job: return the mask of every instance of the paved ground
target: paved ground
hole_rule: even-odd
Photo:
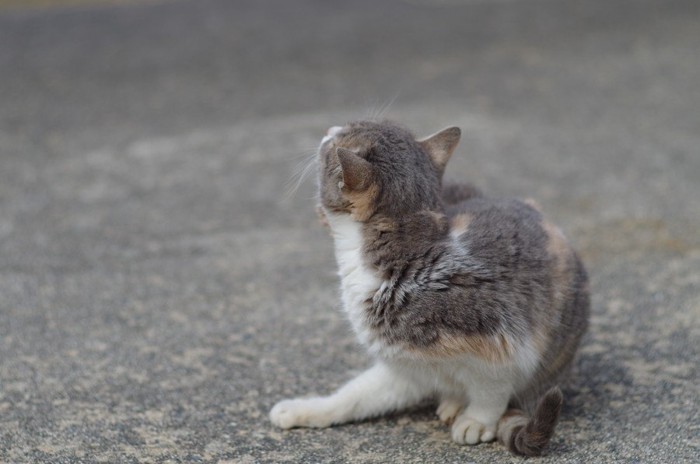
[[[0,10],[0,462],[521,462],[498,445],[457,447],[427,407],[375,421],[319,431],[277,431],[267,421],[267,410],[282,397],[332,390],[368,364],[339,311],[331,243],[314,218],[312,181],[305,181],[293,197],[284,195],[296,163],[312,150],[327,127],[380,110],[424,134],[458,123],[466,134],[448,175],[470,179],[492,194],[534,196],[577,243],[590,270],[594,292],[592,325],[566,394],[565,412],[546,462],[698,462],[700,453],[700,232],[700,3],[696,1],[597,0],[441,1],[265,2],[220,0]]]

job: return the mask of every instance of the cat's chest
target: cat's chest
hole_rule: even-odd
[[[361,342],[367,345],[375,343],[375,338],[367,322],[367,308],[373,296],[380,288],[382,281],[375,270],[366,264],[363,249],[362,225],[352,220],[349,215],[329,215],[329,220],[333,233],[338,272],[341,282],[341,287],[343,307],[351,323]]]

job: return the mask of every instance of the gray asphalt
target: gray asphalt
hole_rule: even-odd
[[[700,3],[695,0],[355,1],[351,2],[206,0],[0,10],[0,461],[9,463],[116,462],[522,462],[497,444],[457,447],[429,405],[385,418],[323,430],[277,431],[267,420],[268,409],[281,398],[331,391],[369,364],[340,312],[331,241],[314,216],[314,182],[307,178],[293,196],[285,193],[298,163],[311,153],[328,126],[380,112],[409,126],[422,136],[456,123],[465,134],[447,176],[472,181],[491,194],[534,197],[577,245],[593,279],[593,320],[570,382],[565,388],[566,406],[546,462],[700,463],[700,232]]]

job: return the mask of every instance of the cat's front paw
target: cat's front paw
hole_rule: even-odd
[[[447,424],[451,424],[462,410],[463,406],[462,402],[452,399],[447,398],[442,400],[439,404],[436,413],[441,421]]]
[[[483,442],[488,442],[493,441],[496,437],[496,424],[486,425],[464,414],[457,417],[452,427],[452,437],[454,441],[460,444],[465,444],[474,445]]]
[[[332,418],[326,413],[322,398],[311,398],[309,399],[298,399],[284,400],[276,404],[270,411],[270,419],[274,425],[284,429],[289,429],[295,427],[311,427],[318,428],[327,427],[332,424]]]

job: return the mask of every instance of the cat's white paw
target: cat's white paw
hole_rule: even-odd
[[[443,399],[439,404],[436,412],[440,420],[445,423],[448,424],[452,423],[463,408],[463,404],[459,401],[452,399]]]
[[[284,400],[276,404],[270,411],[270,419],[274,425],[284,429],[289,429],[295,427],[311,427],[318,428],[327,427],[332,424],[332,419],[325,411],[322,398],[311,398],[309,399],[298,399]]]
[[[465,444],[474,445],[483,442],[488,442],[493,441],[496,437],[496,424],[490,425],[486,425],[464,414],[456,418],[455,422],[452,427],[452,437],[454,441],[460,444]]]

